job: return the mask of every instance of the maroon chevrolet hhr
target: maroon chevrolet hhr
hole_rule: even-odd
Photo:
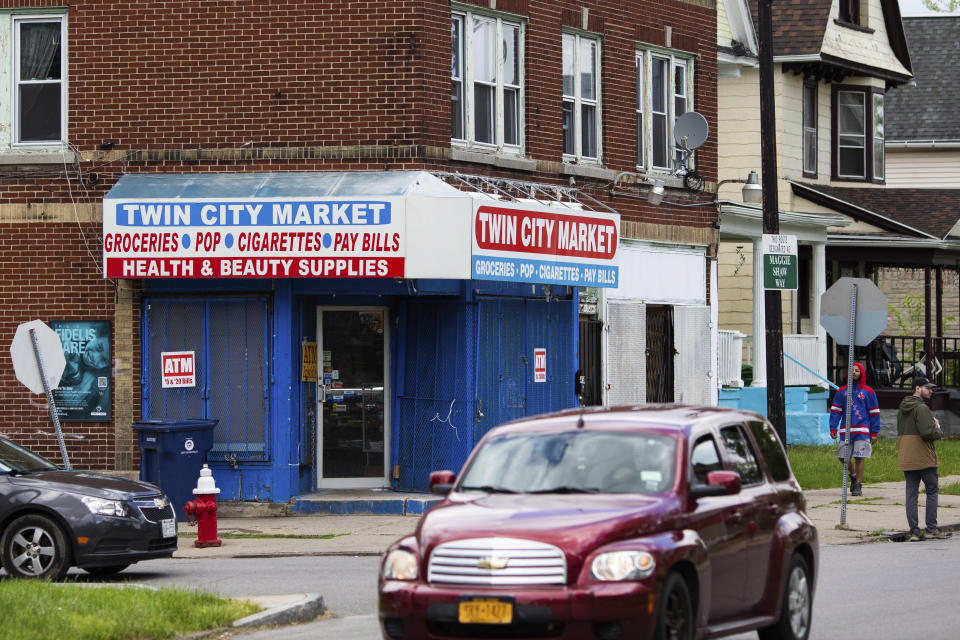
[[[520,420],[490,430],[476,446],[459,477],[448,471],[434,471],[430,477],[431,490],[447,497],[423,517],[415,533],[392,544],[383,557],[379,582],[379,618],[384,639],[497,638],[544,638],[617,640],[713,638],[757,629],[761,639],[803,640],[809,636],[818,558],[817,530],[805,512],[805,501],[774,429],[758,414],[714,407],[640,406],[566,411]]]

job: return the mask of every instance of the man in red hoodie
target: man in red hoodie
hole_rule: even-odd
[[[851,485],[851,495],[858,496],[862,495],[862,483],[864,472],[865,459],[870,458],[872,453],[872,444],[876,442],[880,431],[880,410],[875,392],[865,384],[863,366],[856,361],[853,365],[854,391],[852,395],[850,438],[848,445],[853,447],[849,470]],[[831,408],[830,421],[830,429],[831,437],[836,439],[838,435],[838,427],[844,430],[845,420],[847,386],[843,385],[835,394]],[[847,455],[842,437],[837,455],[842,465]]]

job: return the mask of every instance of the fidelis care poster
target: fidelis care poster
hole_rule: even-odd
[[[66,366],[57,389],[53,390],[54,401],[61,421],[104,422],[111,420],[112,366],[111,323],[106,320],[53,320],[48,324],[60,337],[66,361]]]

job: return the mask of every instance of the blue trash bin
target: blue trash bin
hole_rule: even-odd
[[[146,420],[132,424],[137,435],[140,454],[140,480],[158,485],[171,500],[178,520],[185,521],[186,515],[182,507],[195,497],[193,493],[201,469],[213,444],[213,429],[218,420],[189,419],[185,420]]]

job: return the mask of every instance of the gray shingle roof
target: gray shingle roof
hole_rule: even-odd
[[[958,113],[960,98],[960,15],[913,17],[903,19],[916,87],[904,86],[888,91],[885,104],[885,135],[887,141],[901,141],[960,140],[960,120]]]

